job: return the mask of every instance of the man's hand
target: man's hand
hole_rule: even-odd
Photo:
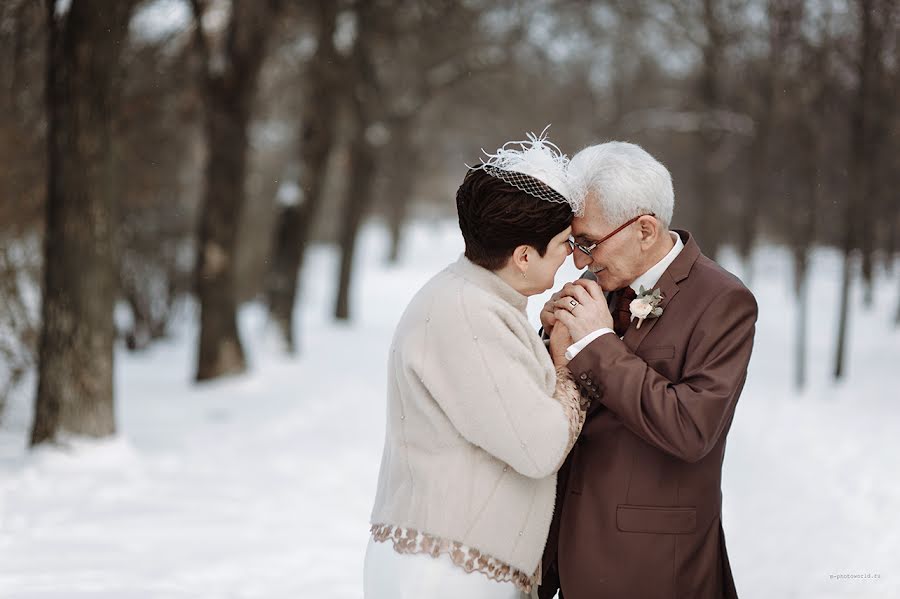
[[[556,318],[553,312],[557,309],[556,302],[561,296],[561,292],[555,292],[545,304],[540,314],[540,320],[544,331],[547,335],[551,335],[555,324],[556,324]]]
[[[571,338],[569,331],[565,325],[557,321],[550,335],[550,354],[553,362],[556,367],[565,366],[569,360],[565,357],[565,353],[568,347],[574,342]]]
[[[557,323],[561,323],[566,326],[574,343],[598,329],[614,327],[613,319],[608,307],[606,299],[600,286],[594,281],[586,279],[580,279],[574,282],[566,284],[559,293],[561,297],[556,300],[554,315]]]

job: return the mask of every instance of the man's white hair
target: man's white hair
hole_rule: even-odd
[[[671,176],[667,168],[639,146],[631,143],[613,141],[586,147],[572,157],[568,166],[568,174],[571,193],[580,200],[582,206],[588,200],[600,209],[601,213],[610,224],[618,225],[642,214],[653,213],[666,228],[670,226],[674,205],[674,193]]]

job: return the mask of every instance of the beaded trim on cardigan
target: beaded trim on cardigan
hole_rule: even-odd
[[[456,541],[451,541],[412,529],[403,528],[385,524],[373,524],[370,529],[373,539],[378,542],[392,541],[394,550],[402,554],[427,554],[436,558],[443,554],[449,556],[452,562],[469,573],[478,572],[495,581],[512,583],[520,590],[528,595],[537,582],[538,573],[531,576],[499,560]]]

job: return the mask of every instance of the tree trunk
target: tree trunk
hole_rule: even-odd
[[[48,114],[48,160],[43,293],[37,393],[31,445],[55,441],[61,432],[99,437],[110,435],[115,431],[113,389],[114,302],[116,294],[116,263],[112,236],[115,200],[110,166],[111,114],[115,99],[115,82],[119,55],[126,39],[133,1],[73,0],[67,13],[56,17],[56,1],[46,1],[48,34],[46,94]]]
[[[761,94],[763,102],[757,121],[756,135],[751,150],[749,197],[743,202],[743,218],[738,233],[738,251],[744,261],[748,273],[752,273],[751,260],[753,247],[757,233],[759,216],[768,204],[773,187],[782,188],[768,184],[776,175],[772,168],[772,145],[773,131],[782,120],[781,116],[783,101],[779,99],[779,90],[785,90],[781,64],[786,51],[795,41],[803,13],[803,0],[768,0],[766,7],[769,33],[769,50]]]
[[[845,351],[848,325],[849,299],[850,290],[853,283],[852,279],[853,271],[853,252],[845,247],[843,263],[841,291],[839,307],[839,317],[834,371],[833,375],[835,379],[840,379],[845,375],[846,363]]]
[[[769,168],[769,150],[772,125],[775,115],[776,96],[775,91],[778,54],[780,50],[777,44],[777,37],[770,33],[770,49],[768,65],[764,78],[762,95],[764,104],[757,120],[756,134],[751,147],[749,196],[742,202],[744,215],[738,233],[738,251],[744,263],[745,270],[748,274],[752,273],[751,258],[757,231],[757,222],[761,206],[768,198],[769,187],[767,183],[772,174]],[[770,27],[774,29],[775,25],[770,14]]]
[[[778,161],[785,160],[785,156],[772,157],[769,141],[777,129],[794,132],[799,142],[807,151],[803,153],[795,171],[789,171],[788,176],[780,175],[776,189],[792,191],[798,198],[789,214],[794,263],[794,287],[797,311],[795,327],[795,387],[799,393],[806,387],[807,371],[809,304],[809,260],[815,237],[815,215],[820,193],[819,178],[819,167],[823,159],[820,127],[823,95],[804,96],[805,87],[785,82],[780,63],[787,50],[796,44],[803,16],[804,4],[801,0],[768,0],[770,31],[769,75],[765,92],[766,113],[773,113],[763,117],[766,141],[765,164],[759,165],[756,174],[759,178],[776,176],[770,167]],[[800,112],[786,117],[785,112],[792,110]],[[776,90],[784,90],[780,96]]]
[[[302,193],[299,204],[283,206],[276,229],[277,233],[272,264],[267,283],[267,297],[270,316],[275,322],[289,352],[293,353],[298,349],[293,332],[293,312],[296,301],[297,284],[312,226],[323,200],[322,190],[328,158],[332,149],[338,113],[338,97],[340,93],[338,56],[333,44],[337,7],[332,0],[319,0],[316,6],[319,30],[316,54],[311,61],[307,84],[307,91],[301,128],[299,155],[300,168],[299,185]]]
[[[867,241],[871,232],[871,228],[865,224],[861,225],[864,230],[860,236],[862,248],[860,252],[862,257],[861,264],[861,271],[863,287],[863,305],[868,309],[872,308],[874,297],[874,264],[873,245],[871,240]],[[862,216],[863,221],[869,220],[866,216]]]
[[[403,239],[403,230],[405,225],[408,202],[394,201],[393,197],[389,205],[388,222],[390,238],[390,243],[386,260],[389,265],[396,265],[399,261]]]
[[[796,248],[794,258],[795,293],[797,300],[797,315],[795,337],[795,386],[798,392],[805,388],[807,377],[807,354],[808,304],[808,289],[809,285],[808,266],[808,248]]]
[[[809,256],[815,240],[816,209],[820,200],[819,165],[823,163],[824,155],[822,150],[818,119],[806,117],[801,125],[801,136],[808,151],[803,161],[803,170],[800,174],[801,184],[805,184],[807,192],[801,194],[805,199],[805,204],[798,205],[794,215],[795,246],[794,250],[795,262],[795,292],[797,297],[796,362],[795,382],[798,392],[805,388],[807,377],[807,337],[809,313]]]
[[[412,201],[411,194],[418,165],[417,154],[412,142],[411,119],[404,119],[392,128],[390,141],[386,155],[389,162],[387,170],[388,176],[386,192],[388,224],[390,235],[390,243],[387,262],[394,265],[398,262],[401,251],[403,230],[406,223],[408,208]]]
[[[850,181],[845,214],[845,233],[843,243],[844,261],[834,373],[835,380],[841,378],[845,372],[849,301],[853,272],[852,264],[854,251],[860,246],[860,235],[867,237],[867,231],[859,231],[860,222],[858,216],[861,197],[871,197],[871,165],[877,153],[872,143],[873,119],[870,109],[875,82],[874,77],[878,72],[881,59],[881,37],[874,7],[874,0],[858,0],[861,20],[859,34],[860,51],[858,74],[859,79],[855,101],[851,117],[851,140],[849,173]],[[866,251],[863,251],[863,266],[867,267]],[[868,242],[864,242],[863,248],[869,248]]]
[[[377,74],[371,61],[370,40],[383,24],[378,20],[385,15],[375,10],[373,4],[362,3],[357,6],[358,33],[351,55],[348,77],[350,111],[353,124],[353,134],[351,138],[348,168],[349,183],[346,188],[342,227],[339,234],[339,245],[341,256],[335,307],[335,319],[349,321],[355,251],[358,234],[373,198],[372,190],[376,168],[376,155],[371,132],[378,120],[374,115],[384,115],[383,108],[379,106],[382,95],[378,87]]]
[[[863,300],[866,307],[871,308],[874,296],[875,252],[880,230],[879,226],[884,220],[882,215],[890,213],[880,189],[879,168],[883,162],[884,142],[890,129],[887,125],[895,111],[896,94],[885,88],[885,65],[882,56],[885,45],[885,37],[895,29],[888,29],[889,25],[896,22],[893,15],[895,0],[866,0],[860,6],[871,14],[869,29],[863,33],[870,38],[869,43],[863,45],[862,62],[868,63],[860,69],[867,69],[868,88],[860,101],[865,112],[864,123],[866,131],[867,154],[863,179],[865,187],[859,190],[870,204],[859,215],[859,245],[861,256],[861,271],[864,288]]]
[[[722,238],[722,216],[719,206],[722,200],[719,196],[719,172],[715,166],[719,137],[722,133],[713,125],[714,111],[721,108],[721,99],[720,82],[725,41],[721,23],[714,0],[703,0],[703,17],[708,39],[702,49],[703,65],[699,83],[699,98],[705,114],[705,123],[701,124],[698,133],[699,152],[697,162],[697,199],[701,207],[698,226],[699,232],[697,237],[706,254],[712,257],[717,255]]]
[[[898,286],[898,296],[896,313],[894,322],[895,326],[900,326],[900,286]],[[900,282],[900,277],[898,277],[898,282]]]
[[[355,251],[358,233],[371,201],[371,189],[375,171],[375,160],[374,151],[366,139],[365,133],[366,125],[361,102],[356,101],[354,109],[357,126],[351,146],[348,170],[352,179],[347,187],[343,225],[339,237],[339,244],[341,255],[338,289],[335,308],[335,318],[341,320],[350,320],[350,303]]]
[[[198,33],[204,58],[205,125],[208,156],[205,172],[205,190],[200,215],[198,253],[196,265],[196,291],[200,307],[200,333],[196,380],[201,381],[243,372],[247,366],[237,327],[236,267],[237,233],[244,203],[248,145],[248,132],[258,77],[276,13],[275,3],[270,0],[234,0],[222,59],[213,59],[199,24],[202,12],[196,3]]]
[[[806,171],[803,175],[807,187],[805,195],[806,206],[799,205],[796,211],[794,228],[796,235],[794,246],[794,279],[797,304],[797,315],[795,345],[796,368],[795,373],[795,384],[798,391],[802,391],[806,386],[807,340],[809,305],[809,257],[815,234],[815,208],[818,203],[818,155],[815,137],[818,133],[813,128],[815,124],[810,124],[806,129],[809,152]]]
[[[767,183],[768,179],[772,174],[768,169],[769,124],[770,120],[769,114],[765,114],[760,117],[757,136],[753,143],[750,160],[750,175],[751,179],[747,196],[742,203],[743,215],[742,221],[737,232],[738,236],[737,248],[746,273],[745,282],[748,286],[751,284],[753,271],[752,264],[752,253],[757,234],[757,228],[761,207],[768,199],[769,187]],[[771,112],[771,104],[765,109],[766,113]]]

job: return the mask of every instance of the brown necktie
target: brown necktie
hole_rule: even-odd
[[[636,292],[629,286],[615,292],[616,296],[613,301],[612,312],[615,333],[620,337],[623,337],[629,326],[631,319],[630,303],[636,298]]]

